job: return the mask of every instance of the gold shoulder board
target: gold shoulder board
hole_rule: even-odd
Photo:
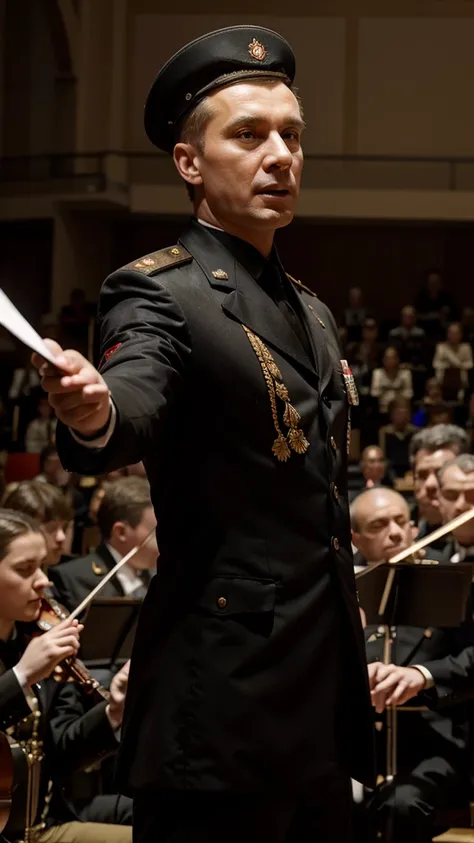
[[[300,281],[296,279],[287,273],[287,277],[292,281],[294,285],[296,285],[299,290],[303,290],[310,295],[314,297],[318,297],[316,293],[306,286]]]
[[[132,270],[141,272],[147,275],[153,275],[173,266],[178,266],[191,261],[192,257],[188,251],[180,245],[166,248],[149,254],[122,267],[121,270]]]

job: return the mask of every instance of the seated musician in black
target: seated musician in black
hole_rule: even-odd
[[[27,771],[21,750],[15,750],[16,774],[11,814],[3,834],[7,841],[25,840],[25,827],[39,826],[34,840],[40,843],[131,843],[131,800],[120,796],[98,796],[82,810],[77,810],[69,786],[73,770],[90,767],[116,751],[117,731],[121,725],[128,674],[128,664],[115,677],[110,688],[110,701],[97,702],[75,683],[59,684],[51,675],[57,665],[78,652],[81,627],[76,621],[65,620],[39,637],[31,637],[42,608],[42,595],[49,582],[41,567],[46,557],[46,543],[39,524],[22,513],[0,508],[0,730],[7,733],[16,741],[36,740],[35,751],[43,756]]]
[[[467,707],[462,704],[438,711],[398,712],[398,772],[393,781],[382,783],[366,801],[370,832],[363,835],[364,843],[377,833],[386,834],[388,823],[392,823],[391,843],[431,843],[432,837],[442,830],[443,815],[449,810],[469,804],[469,762],[467,744],[469,728]],[[406,502],[402,496],[392,490],[379,487],[365,492],[354,501],[351,510],[353,542],[368,563],[389,559],[413,543],[417,530],[413,527]],[[474,643],[472,629],[463,631],[400,626],[392,630],[394,642],[391,655],[394,666],[421,690],[429,684],[429,675],[425,667],[457,657],[468,644]],[[383,662],[384,629],[367,625],[365,630],[367,659],[370,667]],[[382,718],[382,728],[377,733],[378,774],[386,774],[386,727]],[[433,674],[438,682],[438,672],[433,668]]]
[[[58,600],[71,611],[75,609],[116,563],[143,540],[157,526],[150,495],[150,486],[145,478],[135,476],[119,478],[104,485],[104,494],[97,515],[97,522],[101,535],[101,542],[94,552],[62,564],[50,572]],[[155,536],[104,586],[101,597],[119,597],[128,596],[143,598],[147,590],[151,570],[155,567],[158,554],[156,540]]]

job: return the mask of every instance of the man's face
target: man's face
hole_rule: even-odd
[[[365,453],[361,465],[362,473],[366,481],[371,481],[374,483],[379,483],[384,477],[386,469],[386,462],[383,452],[378,448],[369,448]]]
[[[214,217],[226,228],[233,230],[256,228],[271,231],[286,225],[292,220],[299,191],[303,159],[301,140],[303,124],[298,103],[295,96],[285,84],[277,82],[270,84],[239,83],[217,91],[208,98],[212,115],[205,129],[203,149],[195,153],[194,161],[201,177],[206,201]]]
[[[69,523],[63,520],[51,520],[42,524],[42,526],[46,541],[47,551],[47,555],[45,563],[48,567],[58,564],[64,551]]]
[[[474,507],[474,472],[466,474],[457,466],[453,465],[446,469],[442,477],[442,482],[439,499],[440,512],[444,524]],[[453,536],[463,546],[474,545],[474,519],[453,531]]]
[[[456,456],[456,452],[449,448],[442,448],[432,452],[422,449],[415,455],[414,480],[414,490],[420,517],[424,519],[431,525],[441,524],[441,516],[439,506],[439,486],[436,474],[443,464]]]
[[[392,410],[391,415],[391,421],[394,426],[398,429],[403,429],[409,424],[410,420],[410,412],[409,408],[401,407],[397,407]]]
[[[134,547],[140,544],[147,536],[151,531],[156,529],[157,524],[153,508],[151,505],[144,509],[141,520],[136,527],[126,524],[122,525],[124,528],[123,534],[124,538],[119,549],[123,556]],[[155,567],[159,553],[155,533],[148,543],[136,554],[130,559],[130,565],[137,570],[149,570]]]
[[[412,328],[415,322],[415,314],[414,309],[410,307],[407,307],[402,309],[401,316],[401,321],[403,326],[408,329]]]
[[[0,619],[12,622],[18,621],[25,622],[34,621],[39,615],[43,591],[48,584],[48,578],[40,568],[46,557],[46,550],[44,537],[41,533],[29,532],[13,539],[8,548],[7,555],[0,561]]]
[[[358,531],[353,531],[352,538],[355,546],[368,562],[375,562],[389,559],[412,544],[417,532],[410,521],[408,508],[405,501],[400,497],[392,492],[382,489],[376,493],[371,493],[367,501],[361,501],[357,511]]]

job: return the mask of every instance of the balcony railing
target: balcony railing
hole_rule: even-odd
[[[179,185],[180,180],[170,157],[159,153],[139,152],[102,151],[85,154],[49,154],[0,158],[0,191],[3,195],[32,192],[88,193],[101,192],[112,186],[126,191],[130,184]],[[474,191],[474,158],[367,155],[309,155],[305,158],[303,188],[324,189],[454,191]]]

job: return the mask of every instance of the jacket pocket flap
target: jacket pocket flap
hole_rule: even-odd
[[[275,581],[247,578],[217,577],[208,582],[199,601],[200,606],[217,615],[226,615],[269,612],[274,610],[276,595],[276,585]]]

